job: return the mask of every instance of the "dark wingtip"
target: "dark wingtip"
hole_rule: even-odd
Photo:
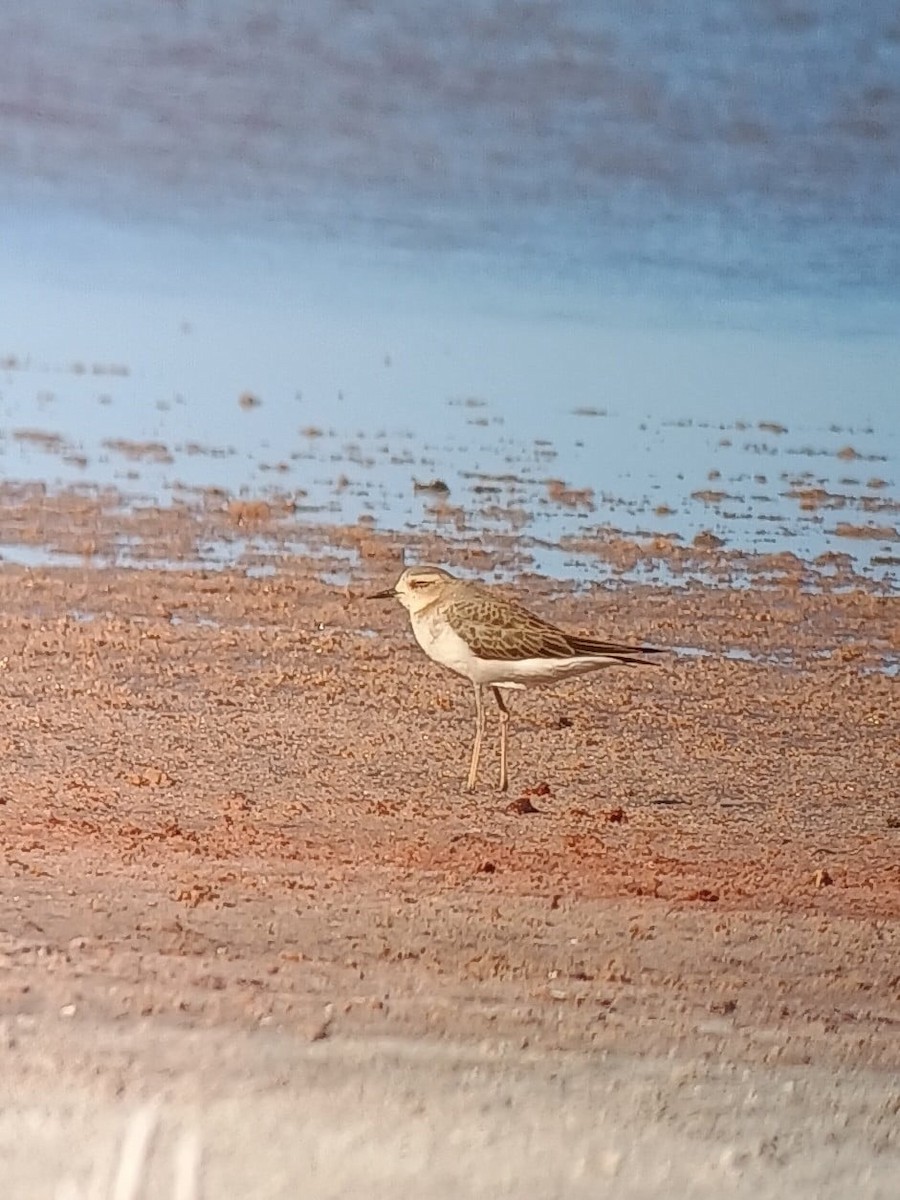
[[[567,641],[573,653],[615,658],[624,663],[647,664],[654,662],[651,656],[666,653],[665,648],[650,646],[631,645],[619,643],[602,642],[595,639],[578,636],[568,636]]]
[[[666,647],[646,646],[635,647],[635,653],[640,656],[649,656],[651,657],[639,657],[634,660],[637,664],[652,665],[659,665],[661,660],[652,656],[659,655],[664,655],[669,652]]]

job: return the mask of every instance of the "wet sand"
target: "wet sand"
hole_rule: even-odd
[[[484,556],[434,534],[408,540],[368,529],[302,530],[310,553],[247,569],[185,570],[195,550],[197,512],[151,509],[134,515],[133,544],[170,567],[129,570],[101,565],[121,520],[72,495],[45,506],[36,527],[27,494],[6,511],[3,542],[36,540],[82,558],[68,566],[0,564],[2,741],[0,799],[5,851],[0,909],[5,1098],[20,1115],[2,1127],[4,1157],[22,1195],[50,1195],[61,1180],[87,1188],[93,1172],[111,1171],[126,1116],[151,1095],[162,1096],[164,1128],[149,1162],[145,1195],[169,1196],[168,1163],[179,1130],[196,1129],[204,1196],[292,1196],[303,1178],[317,1195],[347,1194],[369,1177],[387,1194],[459,1195],[461,1171],[472,1195],[593,1195],[599,1176],[620,1196],[652,1195],[651,1181],[684,1195],[761,1194],[884,1196],[900,1165],[896,1113],[900,1042],[900,817],[896,597],[847,573],[790,560],[762,565],[751,588],[638,586],[576,589],[531,575],[518,583],[533,608],[567,626],[673,648],[659,668],[617,672],[513,699],[510,794],[495,793],[496,743],[490,740],[477,795],[462,792],[473,726],[470,686],[431,664],[414,645],[402,610],[362,599],[397,576],[402,552],[477,573]],[[285,517],[269,509],[239,513],[218,504],[217,523],[262,522],[274,537]],[[270,1129],[269,1152],[238,1128],[244,1117]],[[352,1147],[327,1141],[343,1113]],[[709,549],[725,573],[738,568],[722,550]],[[354,1094],[336,1102],[335,1077]]]

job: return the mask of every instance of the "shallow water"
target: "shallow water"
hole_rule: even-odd
[[[126,493],[165,501],[183,486],[293,495],[299,513],[343,523],[367,514],[386,529],[455,520],[469,537],[516,529],[548,570],[561,564],[539,545],[609,525],[627,532],[714,533],[728,545],[812,555],[849,550],[867,573],[896,579],[900,438],[900,220],[900,29],[892,4],[755,7],[725,2],[682,14],[668,5],[506,4],[250,4],[111,5],[95,0],[75,10],[0,8],[9,67],[0,86],[0,175],[5,215],[0,394],[0,464],[5,477],[116,485]],[[414,486],[436,478],[451,489],[444,500]],[[800,505],[811,487],[827,494],[817,508]],[[554,499],[552,480],[566,484],[569,499]],[[842,525],[874,536],[841,536]]]
[[[150,215],[246,228],[266,224],[280,233],[473,254],[488,252],[511,270],[539,261],[560,277],[663,268],[691,281],[708,274],[728,293],[735,279],[764,296],[785,291],[895,290],[900,258],[898,147],[900,124],[900,18],[892,1],[746,4],[737,0],[681,8],[662,2],[568,0],[526,4],[465,0],[453,6],[414,0],[291,3],[287,0],[190,0],[154,5],[88,0],[77,7],[0,5],[0,38],[7,50],[0,127],[5,149],[2,172],[7,193],[89,205],[115,220]]]

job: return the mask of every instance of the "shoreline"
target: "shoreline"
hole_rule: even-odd
[[[756,587],[827,593],[855,590],[888,597],[896,592],[900,549],[875,555],[868,566],[850,551],[869,542],[868,526],[847,524],[843,536],[848,549],[805,558],[792,550],[757,550],[731,546],[707,529],[690,541],[675,532],[628,533],[610,520],[597,519],[588,529],[552,540],[522,533],[518,507],[492,504],[497,523],[476,533],[478,515],[453,504],[438,487],[430,488],[430,519],[420,528],[384,529],[370,513],[346,524],[321,511],[307,511],[295,492],[277,488],[255,495],[238,495],[217,487],[178,488],[170,504],[160,504],[111,486],[49,488],[43,481],[0,483],[0,563],[38,568],[132,569],[236,571],[259,577],[294,571],[296,564],[309,559],[325,582],[348,586],[373,563],[403,565],[404,559],[451,564],[492,581],[510,584],[555,579],[561,588],[666,586],[680,591],[722,587],[744,590]],[[895,504],[888,495],[882,502],[889,521]],[[557,502],[564,514],[569,501],[565,491]]]

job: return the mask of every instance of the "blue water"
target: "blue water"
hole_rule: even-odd
[[[91,0],[78,6],[0,4],[0,196],[3,219],[0,354],[16,360],[0,377],[0,466],[5,477],[107,483],[165,500],[179,484],[292,492],[330,521],[370,514],[386,529],[430,519],[413,479],[444,478],[473,531],[490,526],[477,478],[514,474],[500,498],[530,508],[522,537],[555,538],[610,523],[628,531],[718,532],[731,546],[854,553],[864,570],[891,576],[892,537],[857,543],[833,536],[835,520],[896,528],[900,449],[900,21],[894,3],[554,3],[255,3],[221,0],[148,4]],[[807,514],[783,494],[800,480],[846,496],[841,511]],[[130,462],[104,444],[114,438],[158,439],[169,448],[171,463]],[[544,501],[546,478],[594,489],[593,508],[558,510]],[[16,435],[34,427],[62,435],[72,462]],[[708,486],[728,494],[720,503],[691,499]],[[236,402],[248,390],[263,401],[249,412]],[[759,421],[780,422],[786,434],[760,432]],[[836,457],[849,444],[860,458]]]

